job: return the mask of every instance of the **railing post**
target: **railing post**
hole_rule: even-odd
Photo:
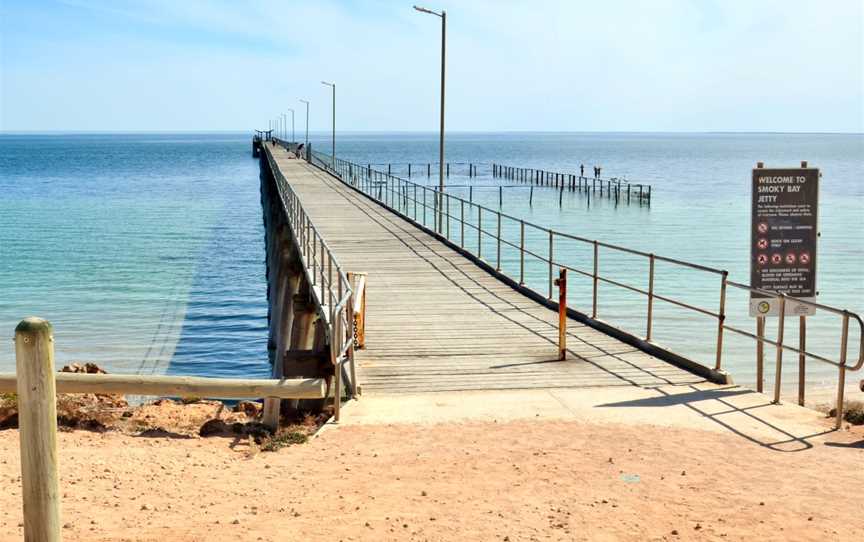
[[[592,301],[592,318],[597,318],[598,310],[598,292],[599,278],[598,274],[599,262],[599,246],[597,240],[593,240],[593,271],[592,280],[593,284]]]
[[[341,380],[341,365],[337,359],[334,368],[334,422],[337,423],[340,421],[341,399],[342,394],[341,389],[342,385]]]
[[[554,248],[553,244],[554,234],[553,230],[549,229],[549,249],[548,253],[549,257],[548,268],[548,299],[552,300],[553,296],[553,272]]]
[[[844,404],[845,384],[847,353],[849,318],[849,314],[845,309],[843,313],[841,341],[841,347],[839,368],[838,383],[836,406],[836,411],[835,428],[840,429],[843,420],[844,410]]]
[[[764,386],[764,342],[763,342],[765,331],[766,318],[760,315],[756,320],[757,344],[757,351],[756,384],[757,392],[762,393]]]
[[[649,256],[649,280],[648,291],[647,314],[647,320],[646,341],[650,342],[652,338],[653,318],[653,308],[654,286],[655,264],[655,257],[652,252]]]
[[[496,267],[496,271],[501,271],[501,224],[502,220],[500,211],[497,215],[497,233],[496,237],[497,241],[497,252]]]
[[[806,347],[806,316],[799,316],[799,356],[798,393],[798,404],[803,407],[805,403],[806,371],[806,357],[805,353]]]
[[[449,241],[450,238],[450,234],[449,236],[450,230],[450,195],[442,193],[442,196],[446,198],[445,214],[446,216],[446,237]]]
[[[566,359],[567,313],[567,270],[564,268],[559,268],[559,278],[554,281],[559,289],[558,311],[559,315],[559,354],[558,359],[562,361]]]
[[[460,226],[461,230],[460,237],[460,247],[464,248],[465,225],[464,208],[464,199],[460,199]]]
[[[520,220],[520,275],[519,284],[524,286],[524,266],[525,244],[525,225],[524,220]]]
[[[310,251],[311,249],[309,241],[310,227],[310,220],[308,216],[304,213],[303,215],[305,224],[303,229],[304,241],[305,255],[307,263],[310,259]],[[314,261],[314,254],[313,259]]]
[[[321,302],[324,303],[325,274],[324,257],[326,251],[323,238],[320,238],[320,259],[321,259],[319,267],[320,267],[320,281],[319,285],[321,292]]]
[[[30,316],[19,323],[15,331],[15,341],[20,442],[22,494],[24,519],[24,540],[28,542],[56,542],[60,541],[60,500],[57,455],[56,388],[55,381],[53,331],[49,322]]]
[[[776,350],[776,363],[775,382],[774,397],[773,402],[778,405],[780,401],[781,385],[783,349],[783,342],[785,323],[785,313],[786,295],[782,293],[778,295],[780,300],[779,305],[778,330]]]
[[[718,324],[716,344],[716,351],[715,370],[718,371],[721,369],[722,360],[723,338],[723,334],[725,322],[725,309],[727,282],[728,271],[724,270],[721,276],[721,286],[718,317]]]
[[[478,258],[482,258],[482,207],[478,206],[478,250],[477,254]]]

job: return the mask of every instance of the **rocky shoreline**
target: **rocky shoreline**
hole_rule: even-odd
[[[260,423],[262,403],[254,401],[227,402],[192,398],[181,400],[162,398],[139,404],[131,404],[123,395],[101,394],[57,394],[58,426],[59,430],[84,430],[98,432],[114,431],[133,436],[197,437],[227,436],[250,439],[263,450],[277,449],[283,445],[304,441],[326,422],[330,414],[285,410],[277,434]],[[1,394],[0,399],[0,430],[18,428],[17,398],[14,394]],[[104,370],[92,363],[74,363],[62,368],[61,372],[105,374]]]

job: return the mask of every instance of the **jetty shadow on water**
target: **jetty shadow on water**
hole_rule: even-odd
[[[197,256],[178,337],[167,368],[167,374],[180,375],[226,377],[268,377],[271,371],[267,356],[267,309],[263,238],[259,219],[254,225],[241,223],[249,219],[226,207],[209,231],[209,238]]]

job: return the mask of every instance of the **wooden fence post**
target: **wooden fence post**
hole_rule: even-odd
[[[56,389],[55,385],[53,332],[50,323],[40,318],[28,317],[19,323],[15,331],[15,340],[20,439],[24,525],[24,539],[28,542],[60,542],[60,501],[57,456]]]

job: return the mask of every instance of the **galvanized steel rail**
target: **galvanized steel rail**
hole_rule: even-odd
[[[599,321],[599,284],[609,284],[647,297],[646,329],[644,336],[621,329],[625,334],[652,344],[654,302],[659,301],[716,319],[715,371],[722,371],[724,331],[730,332],[757,340],[757,344],[768,344],[776,348],[776,371],[774,387],[774,401],[779,403],[782,374],[783,352],[788,351],[838,367],[837,411],[836,426],[840,427],[846,372],[860,370],[864,364],[864,323],[859,315],[843,309],[789,297],[781,293],[761,290],[728,279],[728,271],[553,230],[446,193],[442,196],[436,188],[411,182],[372,168],[313,151],[309,160],[346,184],[370,197],[416,225],[436,234],[492,267],[499,273],[515,281],[523,288],[545,298],[554,306],[553,296],[555,268],[567,269],[592,280],[591,320]],[[840,360],[835,360],[783,343],[785,317],[779,316],[777,339],[772,340],[726,324],[726,295],[729,287],[780,299],[781,315],[787,302],[811,306],[841,317],[840,336]],[[656,262],[661,262],[718,276],[717,311],[703,308],[654,292]],[[601,249],[646,258],[649,265],[647,289],[623,283],[600,273]],[[585,244],[593,250],[590,269],[580,269],[555,260],[555,240],[569,240]],[[548,288],[545,294],[531,288],[525,284],[525,257],[535,259],[548,267]],[[510,277],[501,268],[501,246],[508,246],[519,251],[519,277]],[[849,322],[857,322],[859,337],[857,358],[849,356]],[[549,242],[546,249],[531,247],[526,242],[526,230],[540,233]],[[509,240],[502,235],[502,224],[508,221],[518,226],[519,240]],[[477,236],[476,253],[465,243],[466,228]],[[495,255],[491,258],[483,253],[483,239],[494,241]],[[496,225],[494,231],[484,225],[491,221]],[[458,230],[451,233],[452,222]],[[437,220],[440,214],[446,220]]]
[[[330,359],[335,368],[335,406],[337,420],[341,399],[341,370],[344,362],[349,362],[351,392],[356,395],[356,374],[354,360],[353,324],[354,320],[351,283],[329,247],[310,219],[298,197],[276,163],[269,148],[265,146],[265,154],[277,185],[279,196],[286,213],[293,241],[298,250],[303,269],[316,310],[325,325],[325,335],[330,348]]]

